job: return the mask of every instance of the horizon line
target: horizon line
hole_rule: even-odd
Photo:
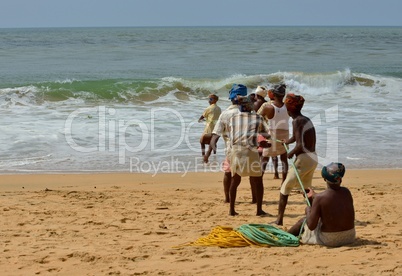
[[[0,27],[0,29],[33,29],[38,28],[36,29],[47,28],[218,28],[216,27],[227,28],[234,27],[238,28],[242,27],[246,28],[253,27],[402,27],[402,25],[150,25],[136,26],[132,26],[126,25],[128,26],[120,25],[122,26],[115,25],[117,26],[31,26],[9,27]]]

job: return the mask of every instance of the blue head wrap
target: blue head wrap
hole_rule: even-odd
[[[247,87],[245,85],[239,84],[233,84],[233,85],[229,92],[229,99],[232,100],[236,99],[237,95],[244,96],[248,95],[247,94]]]

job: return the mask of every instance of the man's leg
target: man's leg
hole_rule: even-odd
[[[278,168],[278,160],[277,156],[273,156],[272,159],[274,170],[274,179],[279,179]],[[285,179],[284,177],[283,179]]]
[[[303,218],[301,219],[287,231],[289,233],[297,237],[298,237],[301,231],[301,227],[303,226],[305,219],[306,218]]]
[[[230,199],[230,209],[229,214],[232,216],[238,215],[239,214],[235,212],[235,204],[237,192],[237,188],[240,184],[241,180],[241,176],[237,174],[235,174],[231,179],[231,183],[229,191]]]
[[[267,165],[269,161],[269,157],[261,157],[261,161],[262,175],[264,175]]]
[[[285,154],[280,155],[280,157],[282,165],[282,183],[283,183],[287,176],[288,170],[288,162],[287,153],[283,153]]]
[[[252,199],[251,203],[253,203],[251,204],[257,203],[256,187],[255,183],[252,178],[253,177],[249,177],[249,181],[251,189]]]
[[[230,202],[229,191],[231,183],[231,172],[225,172],[224,175],[223,182],[225,198],[225,203],[229,203]]]
[[[202,155],[204,158],[205,154],[205,145],[210,145],[212,134],[203,134],[200,139],[201,149]]]
[[[283,195],[281,192],[280,195],[278,210],[278,215],[277,219],[274,223],[278,225],[283,225],[283,219],[285,210],[288,200],[289,195]]]
[[[262,206],[264,190],[262,176],[258,176],[260,177],[250,177],[250,182],[251,180],[254,184],[256,196],[257,210],[256,214],[257,216],[264,215],[267,213],[262,210]]]
[[[201,143],[201,151],[203,158],[205,155],[205,144],[203,143]]]

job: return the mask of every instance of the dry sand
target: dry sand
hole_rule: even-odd
[[[1,213],[0,240],[1,247],[0,270],[3,275],[235,275],[402,275],[402,225],[401,221],[402,209],[402,170],[347,170],[343,184],[351,190],[355,200],[357,241],[352,245],[338,248],[304,245],[297,247],[255,247],[229,248],[188,246],[175,248],[179,244],[193,241],[208,234],[213,228],[220,225],[234,227],[250,223],[268,223],[273,221],[277,212],[280,180],[273,180],[270,172],[264,176],[265,193],[263,209],[273,216],[255,217],[255,205],[250,204],[251,197],[248,179],[244,179],[239,188],[236,209],[241,214],[235,218],[228,215],[228,204],[223,203],[222,173],[189,173],[183,177],[179,174],[159,174],[154,177],[146,174],[104,174],[0,175],[0,209]],[[302,196],[296,192],[291,194],[284,218],[284,227],[291,227],[304,213],[305,203]],[[323,190],[325,186],[317,170],[313,184],[318,192]]]

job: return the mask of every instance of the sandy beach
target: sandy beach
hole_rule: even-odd
[[[277,212],[280,180],[274,180],[271,172],[264,175],[265,191],[263,209],[271,215],[263,218],[255,216],[255,205],[251,204],[251,195],[248,179],[243,179],[238,191],[236,210],[241,215],[234,217],[228,215],[229,206],[223,202],[222,173],[159,174],[153,177],[147,174],[96,174],[0,175],[0,208],[2,215],[0,230],[1,249],[0,270],[3,275],[214,275],[402,275],[402,224],[400,220],[402,213],[401,186],[402,170],[347,170],[343,184],[351,190],[355,200],[357,240],[352,245],[338,248],[304,245],[297,247],[251,247],[233,248],[178,246],[206,235],[216,226],[226,226],[237,227],[243,224],[272,222]],[[288,228],[304,215],[305,202],[300,194],[294,192],[290,196],[284,219],[284,228]],[[317,170],[313,184],[316,191],[322,191],[325,186]]]

